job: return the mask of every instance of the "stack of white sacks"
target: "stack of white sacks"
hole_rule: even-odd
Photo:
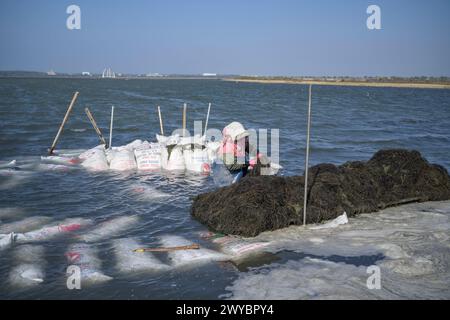
[[[97,171],[113,170],[120,171],[138,170],[143,171],[157,171],[161,169],[171,171],[189,171],[207,174],[211,171],[211,166],[216,159],[218,150],[220,145],[218,142],[206,142],[204,137],[197,136],[189,137],[182,137],[175,135],[168,137],[157,135],[157,143],[136,140],[126,145],[105,150],[103,145],[98,146],[88,150],[79,155],[79,159],[83,162],[80,164],[88,170]]]

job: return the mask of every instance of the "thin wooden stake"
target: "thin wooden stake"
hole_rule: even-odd
[[[148,248],[142,248],[134,249],[133,252],[141,252],[139,253],[146,252],[167,252],[185,250],[195,250],[200,249],[200,246],[197,244],[192,244],[190,245],[180,246],[172,247],[168,247]]]
[[[160,127],[161,135],[164,136],[163,124],[162,117],[161,113],[160,106],[156,107],[158,108],[158,112],[159,116]]]
[[[113,126],[114,110],[114,106],[112,106],[111,113],[110,130],[109,142],[109,146],[107,147],[112,148],[112,134]]]
[[[306,225],[307,204],[307,200],[308,178],[309,157],[310,143],[310,137],[311,115],[311,99],[312,87],[310,84],[309,89],[309,98],[308,111],[307,132],[306,156],[305,159],[305,175],[304,196],[304,200],[303,221],[303,225]]]
[[[185,103],[184,102],[183,111],[182,125],[183,131],[183,136],[185,136],[186,124],[186,120],[187,104]]]
[[[79,94],[79,92],[75,92],[71,101],[69,105],[65,115],[53,142],[52,145],[49,150],[49,155],[53,154],[53,152],[59,139],[61,133],[62,133],[64,126],[68,119],[70,113]]]
[[[92,114],[88,108],[86,106],[85,111],[85,112],[98,136],[101,142],[101,143],[105,145],[105,148],[108,148],[108,146],[101,132],[101,131],[97,125],[95,120]]]
[[[208,108],[207,115],[206,119],[204,132],[204,136],[206,136],[207,129],[208,125],[209,118],[211,106],[211,103],[209,103]]]

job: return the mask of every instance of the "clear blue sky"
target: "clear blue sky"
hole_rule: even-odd
[[[70,72],[88,71],[97,73],[107,66],[117,72],[130,73],[182,73],[187,74],[209,72],[224,74],[282,75],[391,75],[412,76],[417,75],[450,76],[450,0],[417,1],[413,0],[350,0],[346,1],[324,0],[144,0],[113,1],[97,0],[27,0],[0,0],[0,70],[24,70]],[[371,3],[381,6],[382,30],[369,31],[366,26],[366,9]],[[66,25],[66,7],[74,3],[81,7],[81,30],[67,30]]]

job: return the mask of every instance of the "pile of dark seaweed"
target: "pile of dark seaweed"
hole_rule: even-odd
[[[358,161],[348,162],[339,166],[331,164],[319,164],[309,169],[308,189],[307,224],[317,223],[337,217],[345,211],[349,217],[362,213],[371,213],[387,207],[412,202],[446,200],[450,199],[450,178],[445,168],[439,165],[431,164],[417,151],[398,149],[394,150],[380,150],[367,162]],[[275,176],[259,176],[250,174],[237,183],[212,192],[199,195],[195,198],[191,210],[192,216],[215,232],[252,237],[264,231],[280,229],[292,225],[301,225],[303,221],[304,176],[283,177]]]

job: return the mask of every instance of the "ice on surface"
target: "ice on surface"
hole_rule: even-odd
[[[335,228],[339,226],[340,225],[347,224],[348,222],[348,220],[346,212],[344,212],[344,213],[331,221],[320,225],[309,227],[310,229],[315,230],[324,229]]]
[[[318,259],[306,258],[299,261],[289,261],[282,265],[275,264],[270,267],[255,271],[251,271],[241,276],[230,286],[225,289],[234,292],[230,299],[276,299],[294,300],[303,299],[374,299],[379,298],[380,291],[376,290],[368,290],[366,286],[366,280],[368,275],[365,267],[358,267],[341,263],[335,263]],[[394,295],[388,295],[393,299]]]
[[[117,264],[116,266],[118,271],[122,273],[130,273],[147,272],[162,271],[169,270],[171,267],[165,264],[155,257],[152,253],[148,252],[133,252],[133,250],[139,248],[144,247],[132,238],[124,238],[120,239],[114,240],[114,249],[116,257]]]
[[[79,240],[87,242],[94,242],[110,238],[111,237],[119,235],[123,232],[128,230],[133,227],[139,223],[139,217],[136,215],[132,215],[128,216],[122,216],[115,218],[110,219],[105,221],[94,227],[94,229],[89,231],[86,233],[79,236]]]
[[[282,264],[277,263],[253,269],[249,272],[243,273],[227,290],[231,292],[231,299],[421,299],[450,299],[450,246],[449,242],[450,218],[450,201],[410,204],[386,209],[376,213],[359,215],[349,219],[349,223],[338,228],[313,230],[298,226],[260,234],[254,240],[273,241],[268,250],[274,253],[287,250],[325,257],[321,259],[306,258],[296,261],[292,260]],[[367,255],[381,254],[385,257],[375,263],[381,270],[381,290],[368,290],[366,283],[368,278],[367,267],[328,261],[327,256],[338,255],[346,257],[368,256]]]
[[[201,248],[199,249],[185,250],[175,251],[169,252],[168,255],[174,267],[181,267],[209,263],[215,261],[225,261],[230,260],[230,256],[227,255],[220,252],[205,248]],[[161,242],[164,247],[171,247],[184,246],[192,244],[193,242],[184,238],[180,236],[171,235],[161,236]]]

